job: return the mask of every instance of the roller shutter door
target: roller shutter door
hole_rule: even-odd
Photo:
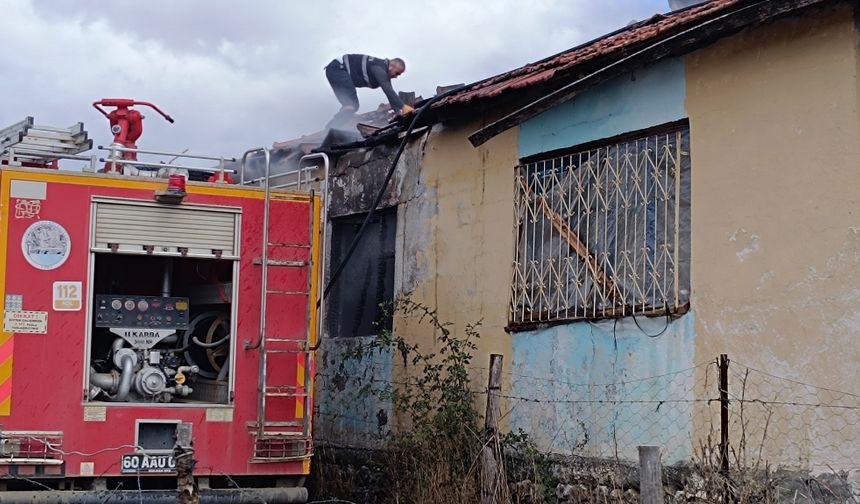
[[[165,205],[142,201],[93,199],[93,240],[92,247],[94,251],[134,253],[150,253],[154,255],[180,255],[184,253],[193,257],[207,257],[238,258],[238,233],[240,209],[232,207],[213,207],[201,205]]]

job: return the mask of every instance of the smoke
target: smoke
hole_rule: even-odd
[[[106,120],[89,105],[98,98],[121,97],[152,101],[176,119],[172,125],[149,113],[139,146],[162,150],[237,157],[249,147],[265,145],[320,130],[340,108],[324,76],[323,66],[332,59],[349,52],[404,57],[408,71],[395,82],[395,89],[431,97],[437,85],[480,80],[563,50],[618,27],[631,17],[644,18],[666,4],[664,0],[579,1],[543,0],[524,2],[505,0],[486,6],[446,0],[424,6],[394,24],[382,21],[405,7],[381,0],[323,0],[314,3],[261,0],[251,6],[227,0],[152,0],[142,9],[128,2],[93,2],[86,0],[14,0],[3,5],[4,50],[0,52],[0,65],[4,70],[0,93],[9,98],[0,109],[0,128],[32,115],[38,123],[63,127],[82,121],[97,145],[107,145],[112,140]],[[384,97],[379,90],[359,90],[360,113],[374,110]]]

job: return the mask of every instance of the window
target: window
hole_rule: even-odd
[[[328,330],[331,337],[375,336],[381,329],[391,330],[392,319],[382,306],[394,300],[394,265],[395,251],[396,207],[376,212],[367,226],[355,250],[332,289],[329,299]],[[342,262],[367,214],[360,214],[332,219],[331,246],[331,270]]]
[[[690,211],[690,166],[689,127],[685,124],[662,127],[659,133],[607,143],[591,148],[576,149],[573,153],[522,164],[516,168],[515,201],[516,246],[509,319],[511,325],[556,322],[682,311],[689,301]]]

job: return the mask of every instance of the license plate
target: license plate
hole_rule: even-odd
[[[176,472],[176,463],[173,455],[126,454],[121,457],[121,473],[131,474],[144,473],[172,473]]]

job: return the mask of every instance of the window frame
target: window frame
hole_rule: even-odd
[[[527,330],[540,326],[641,315],[682,314],[690,309],[690,190],[691,166],[689,121],[682,120],[566,148],[523,158],[515,169],[514,220],[514,252],[508,320],[508,331]],[[654,266],[641,271],[652,279],[644,283],[629,272],[621,270],[617,243],[638,239],[634,235],[618,234],[618,218],[637,212],[642,204],[632,205],[630,201],[636,189],[643,196],[645,211],[641,230],[648,224],[662,223],[666,232],[662,237],[655,231],[650,238],[646,232],[638,245],[644,244],[641,262],[647,264],[647,254],[660,249],[660,266],[666,270],[660,275]],[[594,213],[601,205],[594,200],[603,201],[603,213],[596,216],[595,221],[613,222],[615,235],[589,222],[582,228],[583,215]],[[632,292],[637,282],[660,293],[659,303],[637,297]],[[647,145],[655,138],[655,149],[636,151],[636,163],[618,160],[627,156],[631,146]],[[639,155],[653,152],[653,163],[639,165]],[[613,198],[613,206],[623,200],[622,210],[611,210],[606,202]],[[601,165],[600,153],[609,154],[609,165]],[[590,292],[585,296],[570,298],[573,290]],[[663,203],[663,209],[646,207],[650,201]],[[583,192],[592,188],[597,196],[583,197]],[[577,205],[571,204],[571,193],[577,193]],[[631,256],[628,247],[622,247],[622,255]],[[641,169],[645,177],[630,177]],[[603,239],[595,238],[595,231],[602,231]],[[549,243],[557,253],[545,252]],[[592,175],[592,185],[582,182]],[[652,162],[652,153],[641,159]],[[623,146],[626,150],[623,156],[618,154]],[[613,150],[616,164],[612,165]],[[647,187],[652,180],[654,188]]]
[[[371,220],[363,233],[355,252],[343,269],[340,276],[327,297],[326,310],[326,331],[329,338],[356,338],[377,336],[380,330],[393,330],[393,314],[385,312],[384,305],[393,303],[396,289],[395,274],[397,255],[397,236],[398,206],[376,209]],[[359,309],[360,313],[350,312],[357,315],[363,314],[352,334],[344,330],[345,323],[343,319],[347,314],[343,310],[344,299],[356,299],[362,296],[345,296],[341,290],[357,283],[349,281],[351,268],[356,268],[356,256],[376,228],[379,233],[385,233],[379,252],[371,261],[379,263],[390,262],[390,267],[380,268],[372,275],[376,280],[376,289],[375,303],[371,305],[366,300]],[[352,226],[356,231],[367,216],[367,212],[334,217],[330,219],[330,259],[332,268],[339,265],[354,237],[354,233],[338,238],[339,227],[345,225]],[[365,335],[359,327],[366,327],[369,322],[375,330]],[[371,307],[375,313],[367,319]],[[381,271],[385,276],[379,277]]]

